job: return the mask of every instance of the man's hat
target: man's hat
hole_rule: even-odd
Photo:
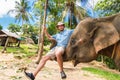
[[[64,24],[63,22],[58,22],[56,26],[57,27],[61,25],[65,25]]]

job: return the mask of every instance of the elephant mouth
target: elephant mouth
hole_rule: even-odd
[[[72,65],[73,63],[74,67],[78,66],[76,65],[80,63],[80,62],[76,60],[72,60]]]
[[[71,60],[75,60],[77,58],[77,54],[76,56],[75,52],[71,51],[68,56],[68,59]]]

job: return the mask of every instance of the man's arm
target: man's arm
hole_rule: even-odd
[[[54,40],[54,38],[52,38],[52,37],[47,31],[46,27],[44,27],[45,34],[49,40]]]
[[[44,27],[45,35],[46,35],[48,39],[52,38],[52,37],[47,31],[46,27]]]
[[[50,47],[51,50],[54,46],[56,46],[57,43],[55,39],[53,38],[52,37],[47,31],[46,27],[44,27],[44,30],[47,37],[52,43]]]

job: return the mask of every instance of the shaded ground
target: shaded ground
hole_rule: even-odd
[[[21,60],[23,59],[19,60],[14,58],[13,54],[4,54],[6,53],[2,54],[0,52],[0,80],[29,80],[26,77],[23,72],[23,68],[26,67],[27,67],[27,71],[30,72],[34,71],[37,65],[33,62],[35,61],[29,62],[31,60]],[[93,66],[94,62],[88,64],[87,62],[86,64],[80,63],[77,67],[73,67],[73,65],[69,62],[65,62],[64,65],[64,69],[67,75],[67,79],[64,80],[105,80],[105,79],[97,75],[93,74],[90,73],[85,71],[81,70],[82,67],[85,66],[83,67]],[[44,68],[42,70],[37,76],[35,80],[61,80],[60,78],[59,69],[58,65],[56,61],[48,61]],[[106,69],[108,69],[103,66],[104,65],[100,66],[98,63],[97,67],[102,67],[100,68]],[[34,60],[34,58],[31,59]]]

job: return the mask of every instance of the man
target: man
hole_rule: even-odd
[[[74,30],[65,30],[65,26],[64,23],[60,22],[58,22],[57,26],[56,26],[59,31],[59,33],[56,33],[58,34],[51,36],[47,31],[45,27],[44,31],[45,29],[45,33],[48,38],[49,39],[53,38],[54,39],[58,42],[57,43],[55,47],[54,47],[43,57],[42,58],[35,71],[32,73],[25,72],[25,74],[30,80],[34,80],[39,71],[41,71],[41,70],[44,66],[46,62],[47,61],[53,59],[54,60],[56,56],[56,59],[60,68],[60,72],[61,76],[62,79],[66,78],[66,75],[64,71],[63,70],[63,61],[62,56],[64,53],[66,47],[68,43],[70,37],[73,31]]]

